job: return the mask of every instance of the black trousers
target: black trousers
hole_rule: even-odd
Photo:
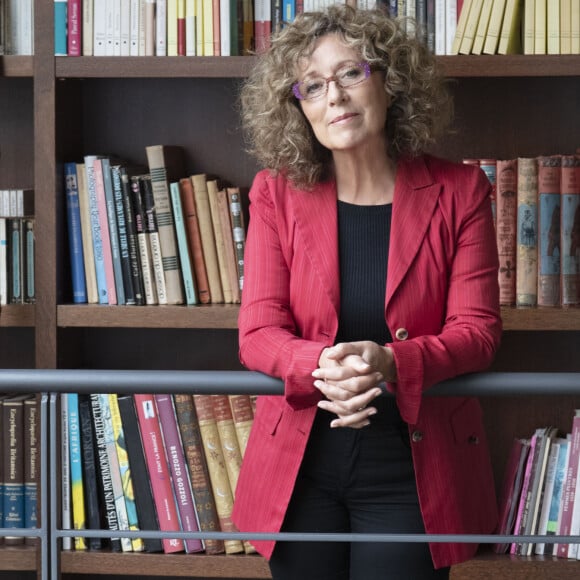
[[[392,400],[381,401],[378,414],[371,418],[371,425],[360,430],[330,428],[331,415],[319,409],[293,495],[282,528],[286,532],[424,533],[424,527],[419,507],[407,428],[400,418]],[[280,541],[276,544],[270,563],[273,580],[396,580],[447,579],[450,569],[434,570],[427,543],[363,542],[341,543]]]

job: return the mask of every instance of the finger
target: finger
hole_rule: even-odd
[[[376,388],[377,396],[381,392],[377,385],[382,381],[381,373],[373,373],[369,375],[353,377],[349,379],[335,382],[331,380],[317,380],[313,382],[314,386],[320,390],[328,399],[345,401],[360,394],[367,393],[371,390]]]
[[[367,408],[359,412],[346,416],[338,417],[330,422],[330,428],[344,428],[346,427],[358,429],[363,428],[371,424],[370,418],[377,413],[375,408]]]

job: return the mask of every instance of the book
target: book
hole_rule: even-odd
[[[69,443],[70,469],[73,522],[73,529],[78,530],[82,530],[86,529],[85,504],[82,465],[81,438],[81,430],[79,414],[79,402],[77,393],[66,393],[68,401]],[[74,536],[74,546],[75,550],[87,550],[86,542],[84,536]]]
[[[67,216],[69,252],[71,271],[72,289],[73,303],[85,303],[88,301],[84,266],[83,247],[79,201],[79,194],[77,176],[77,167],[75,163],[67,161],[64,165],[67,208]]]
[[[81,56],[82,52],[82,12],[82,0],[68,0],[67,7],[67,52],[68,56]]]
[[[54,0],[54,52],[55,56],[67,56],[67,4],[68,0]]]
[[[497,54],[512,54],[521,53],[521,36],[520,32],[522,7],[522,0],[506,0],[505,10],[499,40]]]
[[[163,441],[154,396],[149,394],[135,394],[134,399],[148,471],[160,531],[180,531],[177,508],[171,485],[171,479],[166,457],[163,448]],[[163,539],[162,543],[165,554],[184,551],[183,541],[178,539]]]
[[[123,425],[118,403],[118,399],[116,394],[112,393],[108,395],[109,407],[116,453],[118,460],[119,470],[126,511],[127,515],[128,529],[132,531],[139,531],[139,523],[133,486],[133,479],[128,456]],[[130,542],[133,551],[140,552],[144,550],[144,541],[140,538],[131,538]]]
[[[537,210],[538,186],[538,167],[536,158],[525,158],[519,157],[518,162],[517,195],[517,248],[516,271],[516,307],[531,307],[537,305],[538,248],[538,214]]]
[[[534,43],[534,54],[547,54],[547,37],[548,15],[547,0],[536,0],[535,5]],[[552,27],[556,24],[552,15],[550,19]],[[558,45],[559,43],[559,29],[556,33],[556,38],[558,38]],[[551,2],[554,7],[557,2]]]
[[[108,450],[106,438],[104,420],[100,402],[100,395],[91,393],[90,397],[94,436],[98,469],[99,476],[98,481],[102,507],[108,530],[117,532],[120,528],[114,493],[111,469],[108,454]],[[121,541],[119,537],[114,537],[110,539],[110,546],[112,551],[117,552],[121,551]]]
[[[472,0],[464,0],[463,6],[459,14],[454,38],[451,50],[451,54],[455,55],[459,54],[460,47],[462,42],[465,31],[466,25],[469,18],[469,14],[471,9]]]
[[[8,289],[7,302],[13,304],[20,304],[24,303],[23,294],[24,281],[23,276],[23,226],[21,218],[11,218],[7,220],[7,281]]]
[[[171,199],[178,245],[179,257],[180,265],[183,278],[183,284],[185,296],[185,302],[188,306],[197,304],[197,300],[193,270],[186,232],[178,182],[171,182],[170,187]]]
[[[242,458],[244,456],[253,423],[254,413],[250,396],[243,394],[238,395],[228,395],[233,421]]]
[[[175,410],[188,469],[200,528],[202,531],[215,532],[220,531],[220,525],[213,496],[208,468],[203,449],[199,427],[192,396],[188,394],[174,394],[174,400]],[[211,539],[204,540],[206,554],[219,554],[225,551],[223,540]]]
[[[82,240],[83,261],[85,276],[87,298],[88,304],[97,304],[99,300],[97,285],[94,252],[94,248],[92,234],[90,206],[86,178],[85,163],[76,163],[76,169],[78,192],[78,198],[80,217]]]
[[[561,254],[561,302],[563,307],[580,306],[580,157],[572,155],[563,155],[561,172],[561,240],[560,244]]]
[[[231,517],[233,508],[233,496],[225,460],[213,408],[212,395],[193,395],[194,403],[198,419],[202,442],[210,476],[211,485],[222,532],[228,532],[237,531]],[[240,553],[244,551],[244,544],[238,540],[224,540],[226,554]]]
[[[211,299],[212,303],[224,303],[224,298],[220,275],[214,230],[212,223],[210,204],[207,185],[207,176],[204,174],[196,174],[191,176],[197,213],[205,265],[209,284]]]
[[[203,252],[201,237],[192,183],[190,178],[182,178],[179,182],[179,186],[181,202],[187,234],[188,243],[193,267],[195,275],[195,280],[198,300],[203,304],[211,303],[211,298],[208,279]]]
[[[82,23],[81,27],[82,33],[82,56],[93,56],[93,44],[94,28],[93,30],[94,23],[93,19],[94,13],[94,0],[82,0]]]
[[[493,0],[493,4],[484,45],[483,52],[485,54],[495,54],[497,53],[505,9],[506,4],[506,0]]]
[[[499,498],[499,514],[500,518],[498,526],[498,533],[504,535],[512,534],[514,527],[517,507],[522,485],[525,468],[530,447],[530,439],[515,438],[512,443],[504,472],[503,481]],[[493,550],[497,553],[505,553],[510,547],[510,543],[496,543]]]
[[[87,529],[101,529],[101,506],[98,486],[97,481],[99,475],[98,470],[94,437],[93,430],[91,408],[91,403],[88,395],[79,395],[78,399],[80,429],[81,435],[82,473],[83,473],[85,508],[86,506],[86,525]],[[99,550],[103,547],[101,538],[96,537],[86,538],[89,550]]]
[[[11,395],[2,400],[2,415],[1,430],[3,453],[3,470],[4,474],[3,491],[2,528],[4,528],[4,544],[11,546],[24,544],[24,536],[11,536],[7,530],[11,528],[24,528],[24,400],[30,395]]]
[[[498,248],[499,266],[498,277],[500,293],[500,304],[506,306],[516,305],[516,259],[517,255],[516,244],[517,214],[517,158],[508,160],[497,160],[497,175],[496,180],[497,184],[496,201],[496,239]]]
[[[175,53],[171,54],[168,49],[168,45],[171,39],[174,43],[175,38],[172,38],[171,30],[168,30],[169,20],[169,12],[171,12],[171,7],[176,5],[176,0],[157,0],[155,8],[155,56],[175,56]]]
[[[70,466],[69,443],[68,399],[65,393],[59,396],[60,408],[60,477],[61,481],[60,512],[61,517],[60,524],[63,530],[68,530],[72,529],[71,491],[70,482]],[[65,535],[62,539],[62,550],[72,550],[72,537]]]
[[[107,52],[106,50],[107,28],[107,6],[105,1],[93,0],[93,56],[106,56]]]
[[[523,54],[534,54],[535,32],[535,6],[536,0],[524,0],[522,28],[522,38]]]
[[[472,0],[470,9],[469,10],[468,18],[463,33],[459,50],[459,54],[470,54],[472,50],[482,9],[484,3],[483,0]]]
[[[481,11],[474,38],[471,53],[474,54],[482,54],[493,7],[493,2],[488,0],[482,3]]]
[[[244,259],[246,232],[245,227],[245,220],[242,205],[242,199],[239,187],[228,187],[227,190],[230,211],[235,254],[238,279],[238,285],[241,293],[243,289],[244,275]]]
[[[571,0],[570,13],[570,33],[571,37],[570,46],[570,52],[573,54],[580,54],[580,0]]]
[[[185,175],[183,151],[181,146],[158,145],[146,146],[146,153],[150,174],[158,226],[163,266],[166,284],[168,304],[180,304],[184,303],[181,274],[169,187],[170,181],[177,181]]]
[[[540,156],[538,160],[538,202],[537,200],[539,233],[538,240],[538,278],[537,305],[543,307],[554,307],[560,305],[561,251],[560,215],[561,201],[561,169],[562,159],[560,155]]]
[[[119,395],[117,399],[123,425],[127,450],[134,488],[134,497],[141,529],[151,531],[159,530],[159,525],[156,513],[144,452],[133,396],[126,394]],[[163,552],[162,540],[158,538],[144,538],[143,541],[146,552]]]
[[[36,302],[35,267],[35,218],[22,218],[23,242],[23,262],[22,266],[23,282],[23,302],[31,304]]]
[[[197,518],[193,494],[186,461],[178,425],[172,396],[168,394],[154,394],[164,447],[171,476],[171,481],[176,502],[181,530],[188,532],[196,532],[200,530]],[[185,551],[189,553],[204,551],[203,542],[199,539],[188,539],[184,541]]]
[[[558,534],[563,536],[570,535],[572,522],[572,515],[574,507],[580,452],[580,409],[575,409],[572,425],[570,447],[570,454],[564,483],[558,523]],[[571,544],[565,543],[558,543],[553,553],[559,557],[571,557],[572,553],[569,554],[569,548]]]
[[[37,512],[38,506],[38,487],[37,483],[39,472],[40,463],[38,430],[39,426],[39,403],[35,395],[25,399],[23,403],[24,419],[24,466],[23,471],[24,493],[24,516],[23,527],[28,528],[36,528],[38,524]],[[25,543],[31,545],[35,545],[38,540],[34,537],[25,537]]]
[[[7,240],[7,218],[0,217],[0,306],[8,304],[8,283],[7,279],[8,269]]]

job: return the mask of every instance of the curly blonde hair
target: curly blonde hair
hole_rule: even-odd
[[[318,142],[292,91],[299,60],[311,55],[319,38],[327,34],[336,33],[372,67],[384,71],[386,91],[391,98],[386,127],[386,136],[389,155],[395,160],[402,155],[418,155],[440,135],[451,119],[452,103],[443,78],[438,72],[435,59],[425,45],[406,33],[403,20],[391,18],[384,9],[358,10],[346,5],[333,5],[322,11],[299,14],[277,34],[272,37],[270,49],[258,57],[257,62],[242,87],[240,97],[242,123],[245,130],[249,150],[263,166],[275,172],[283,171],[290,180],[298,186],[309,187],[329,177],[332,165],[332,154]]]

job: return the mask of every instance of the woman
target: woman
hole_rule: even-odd
[[[487,180],[479,169],[422,154],[448,120],[450,104],[427,49],[405,35],[400,24],[381,11],[360,11],[337,5],[322,12],[300,15],[272,40],[271,50],[261,56],[242,92],[242,113],[255,155],[267,169],[257,175],[252,189],[242,305],[239,320],[241,362],[247,367],[285,380],[285,396],[259,397],[254,425],[237,488],[233,520],[241,530],[252,532],[492,533],[497,515],[493,481],[479,404],[471,398],[422,397],[427,387],[456,375],[486,369],[495,354],[501,334],[497,280],[497,256]],[[273,542],[254,542],[269,561],[274,580],[339,579],[358,580],[447,577],[449,566],[473,556],[474,544]],[[381,394],[383,384],[395,397]]]

